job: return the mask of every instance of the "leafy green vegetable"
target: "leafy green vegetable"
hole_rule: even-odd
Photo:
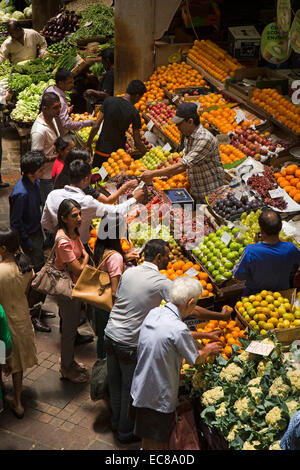
[[[18,96],[21,91],[22,91],[30,85],[31,85],[32,81],[31,77],[27,75],[23,75],[18,73],[13,73],[9,75],[8,80],[8,85],[15,95]]]
[[[65,51],[59,58],[56,63],[56,68],[64,68],[68,70],[72,70],[76,65],[77,61],[76,55],[77,57],[77,52],[75,46],[71,48],[66,50]]]
[[[96,76],[96,78],[99,80],[103,72],[104,68],[102,62],[98,62],[94,64],[88,69]]]
[[[96,4],[90,6],[86,9],[80,12],[82,17],[80,22],[80,26],[78,30],[70,36],[69,40],[73,42],[79,39],[86,39],[94,37],[101,37],[105,36],[109,37],[114,36],[114,12],[113,8],[100,4]],[[87,23],[91,23],[90,25],[86,26]]]
[[[15,107],[11,113],[11,117],[13,120],[27,122],[33,122],[37,117],[39,112],[39,108],[41,97],[45,88],[51,85],[55,85],[55,81],[52,79],[47,82],[41,82],[38,84],[32,84],[21,92],[18,97],[18,100]]]

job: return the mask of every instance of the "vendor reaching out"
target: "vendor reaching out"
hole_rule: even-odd
[[[121,148],[125,148],[126,140],[126,133],[131,123],[133,128],[133,137],[136,148],[144,155],[147,151],[141,139],[140,133],[141,125],[141,121],[139,113],[134,105],[140,100],[146,91],[146,88],[143,82],[139,80],[132,80],[128,86],[125,95],[121,97],[109,97],[105,99],[101,108],[97,121],[97,126],[92,129],[86,146],[90,149],[94,138],[98,131],[101,123],[104,120],[102,129],[97,143],[93,161],[93,167],[101,167],[104,162],[108,159],[111,153]]]
[[[100,82],[98,90],[90,89],[86,90],[86,95],[94,97],[99,102],[103,102],[108,96],[113,96],[114,92],[114,48],[105,48],[101,53],[102,63],[104,67],[105,73],[102,78]]]
[[[217,140],[208,130],[201,126],[195,103],[181,103],[177,108],[175,116],[171,119],[177,126],[185,138],[183,155],[180,162],[169,167],[151,171],[145,170],[140,178],[148,184],[154,177],[160,177],[165,176],[169,177],[186,171],[191,188],[191,193],[196,203],[199,204],[203,203],[206,195],[218,188],[226,184],[226,180],[224,171],[219,152]]]
[[[4,41],[0,49],[0,64],[6,60],[10,60],[14,64],[27,60],[35,59],[36,57],[45,55],[47,48],[47,43],[44,37],[39,34],[38,32],[33,29],[22,28],[21,24],[17,21],[10,21],[8,24],[7,29],[9,37]]]

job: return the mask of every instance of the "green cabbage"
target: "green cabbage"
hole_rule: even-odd
[[[24,20],[25,18],[24,13],[20,11],[14,11],[11,16],[13,19],[18,20]]]

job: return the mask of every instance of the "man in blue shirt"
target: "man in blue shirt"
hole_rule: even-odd
[[[300,263],[300,251],[293,243],[280,241],[279,234],[282,227],[282,223],[280,214],[270,209],[266,209],[260,215],[259,220],[262,242],[251,244],[246,247],[240,260],[235,269],[234,275],[237,280],[246,280],[246,286],[243,295],[247,296],[252,294],[256,294],[262,290],[278,291],[287,290],[290,286],[289,280],[292,269]]]
[[[9,197],[10,211],[10,223],[11,227],[17,230],[19,234],[23,251],[29,256],[32,262],[34,271],[37,272],[43,267],[45,261],[43,249],[44,237],[41,226],[41,211],[40,206],[41,202],[39,182],[39,178],[43,175],[46,158],[40,151],[29,151],[21,158],[21,177],[16,184]],[[51,328],[40,321],[41,308],[33,308],[37,303],[44,302],[45,296],[30,289],[28,297],[29,306],[31,310],[32,323],[37,331],[50,332]]]

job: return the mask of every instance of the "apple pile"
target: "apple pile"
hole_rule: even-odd
[[[243,244],[236,241],[235,238],[239,232],[239,228],[235,227],[230,229],[226,226],[222,226],[220,229],[204,237],[203,242],[198,245],[198,247],[192,250],[193,254],[199,259],[202,266],[206,269],[217,284],[221,284],[223,282],[232,278],[233,274],[232,272],[234,267],[238,262],[243,252],[244,248],[248,244],[248,240],[244,239]],[[230,236],[230,240],[227,242],[224,237],[225,231]]]
[[[133,136],[132,126],[130,126],[128,130],[126,132],[126,141],[125,148],[126,152],[130,153],[136,150],[134,141]],[[140,136],[143,143],[147,149],[151,149],[153,147],[152,146],[148,141],[145,136],[143,131],[141,129],[140,132]]]
[[[282,148],[282,145],[279,143],[274,143],[270,138],[270,132],[260,133],[259,131],[250,129],[237,128],[231,139],[230,143],[241,151],[248,156],[252,157],[256,160],[260,162],[261,156],[265,157],[269,156],[275,152],[277,148]]]
[[[156,147],[152,148],[143,156],[141,160],[143,164],[147,169],[152,170],[159,168],[166,167],[173,164],[178,162],[180,158],[181,154],[176,152],[172,153],[169,151],[163,151],[161,145]]]
[[[76,121],[74,122],[89,120],[96,120],[97,118],[92,116],[92,115],[87,112],[83,113],[71,113],[70,116],[71,120]]]
[[[148,106],[147,113],[147,117],[153,121],[158,127],[162,129],[163,124],[167,124],[170,119],[175,116],[176,109],[175,106],[165,104],[164,102],[158,102],[160,103],[153,104]]]

